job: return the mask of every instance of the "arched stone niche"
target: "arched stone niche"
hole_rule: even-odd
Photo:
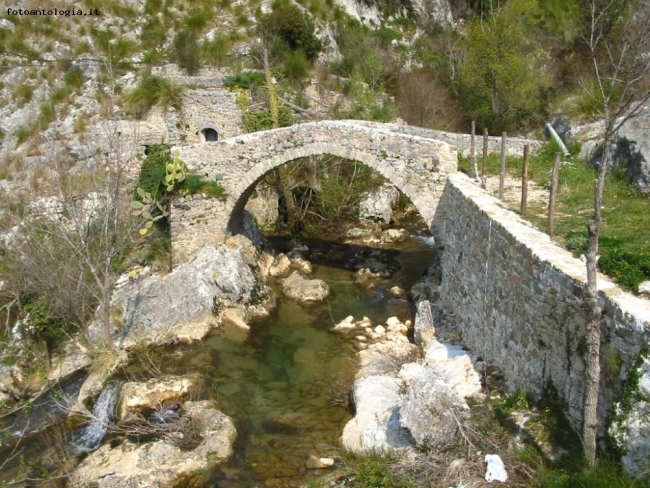
[[[207,123],[205,124],[201,124],[197,133],[199,137],[199,142],[203,143],[204,142],[215,142],[219,140],[219,132],[214,124]]]

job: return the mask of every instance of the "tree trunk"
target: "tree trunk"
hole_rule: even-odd
[[[605,179],[609,158],[611,134],[608,126],[605,136],[603,159],[600,166],[596,186],[594,208],[594,217],[588,222],[588,247],[586,252],[587,284],[587,290],[585,300],[589,316],[585,332],[586,351],[585,362],[585,383],[583,419],[583,443],[585,451],[585,456],[589,466],[595,466],[596,458],[598,419],[597,413],[598,407],[598,397],[600,378],[600,356],[601,322],[602,311],[598,304],[597,277],[597,267],[599,255],[599,236],[602,219],[602,198]]]

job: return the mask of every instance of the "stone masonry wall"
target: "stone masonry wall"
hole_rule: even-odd
[[[465,345],[488,362],[497,365],[504,373],[510,388],[529,392],[539,398],[548,383],[552,384],[568,406],[568,415],[573,427],[580,429],[582,420],[584,364],[584,330],[587,320],[582,297],[586,282],[585,264],[551,241],[547,235],[505,208],[462,175],[456,174],[449,177],[433,222],[434,235],[445,245],[442,259],[443,281],[440,294],[445,307],[454,313]],[[626,372],[650,337],[650,307],[647,301],[623,292],[601,274],[599,280],[600,302],[605,311],[603,332],[601,384],[598,415],[603,422],[620,392]]]
[[[205,244],[223,242],[226,238],[223,232],[226,227],[228,216],[225,211],[225,201],[218,198],[204,198],[200,195],[195,195],[186,202],[177,202],[172,205],[171,217],[172,255],[173,266],[190,261],[196,252]]]
[[[218,132],[219,139],[230,138],[244,133],[241,111],[236,102],[236,93],[222,89],[220,90],[186,90],[183,95],[182,116],[183,121],[178,129],[178,139],[171,143],[192,143],[199,142],[199,132],[202,125],[209,124]]]
[[[200,225],[211,226],[212,231],[199,230],[199,223],[187,225],[183,228],[176,228],[186,236],[176,236],[174,227],[172,233],[173,238],[194,244],[195,252],[209,242],[204,239],[215,235],[224,236],[230,231],[236,231],[246,203],[259,180],[271,170],[295,159],[316,155],[327,154],[361,162],[374,169],[380,173],[411,199],[429,225],[448,174],[457,170],[457,157],[455,149],[444,142],[390,131],[379,126],[371,128],[359,125],[354,121],[323,121],[296,125],[285,128],[247,134],[224,140],[172,148],[188,166],[190,172],[199,174],[210,180],[218,180],[224,187],[227,195],[224,213],[229,222],[225,227],[222,215],[215,217],[215,221],[202,220]],[[189,248],[184,244],[184,252],[186,256]],[[173,221],[182,218],[173,215]],[[173,254],[178,254],[173,246]],[[184,262],[180,258],[174,262]]]
[[[471,134],[458,133],[422,128],[414,126],[397,124],[379,124],[383,126],[389,126],[391,131],[412,135],[440,140],[456,147],[459,156],[466,157],[470,156],[471,138]],[[508,137],[506,143],[506,150],[508,155],[522,156],[524,145],[529,145],[533,153],[545,143],[543,141],[514,137]],[[488,153],[500,153],[501,149],[501,135],[497,136],[490,136],[488,139]],[[475,141],[477,158],[480,158],[482,153],[483,138],[482,134],[477,134]],[[378,123],[367,121],[360,122],[369,127],[375,126]]]

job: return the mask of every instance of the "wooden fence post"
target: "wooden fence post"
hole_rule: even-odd
[[[470,163],[469,174],[470,178],[476,178],[477,176],[476,171],[477,167],[476,162],[476,156],[475,133],[475,121],[471,121],[471,129],[470,152]]]
[[[549,198],[548,219],[548,232],[551,239],[554,237],[555,225],[555,217],[556,197],[558,188],[560,164],[561,164],[561,154],[556,152],[552,174],[552,180]]]
[[[484,127],[483,138],[483,155],[481,175],[481,183],[483,188],[485,189],[487,185],[486,177],[487,175],[487,170],[488,148],[489,140],[488,129]]]
[[[500,169],[499,192],[499,199],[503,201],[504,199],[504,187],[505,179],[506,159],[507,137],[507,133],[503,131],[502,135],[501,146],[501,162]]]
[[[526,216],[527,206],[528,178],[529,156],[529,144],[524,145],[523,163],[522,186],[521,209],[520,209],[522,216]]]

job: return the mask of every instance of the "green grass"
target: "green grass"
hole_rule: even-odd
[[[141,79],[137,86],[127,94],[125,99],[127,111],[137,118],[142,118],[155,106],[159,106],[166,110],[172,107],[180,109],[182,102],[182,98],[183,88],[182,87],[163,77],[155,75],[148,75]]]
[[[603,199],[603,221],[600,240],[600,269],[625,289],[635,291],[639,283],[650,278],[650,200],[629,184],[624,175],[618,172],[607,174]],[[593,215],[593,207],[596,171],[573,155],[561,167],[558,189],[555,240],[579,255],[585,251],[587,243],[587,223]],[[547,144],[536,154],[531,157],[529,168],[529,179],[546,189],[550,188],[551,174],[556,147],[552,144]],[[543,230],[547,230],[547,204],[529,203],[526,218]],[[507,170],[511,176],[521,176],[523,161],[521,157],[508,157]],[[493,153],[488,160],[488,174],[499,175],[499,155]],[[462,171],[469,172],[469,159],[461,158],[459,166]]]

